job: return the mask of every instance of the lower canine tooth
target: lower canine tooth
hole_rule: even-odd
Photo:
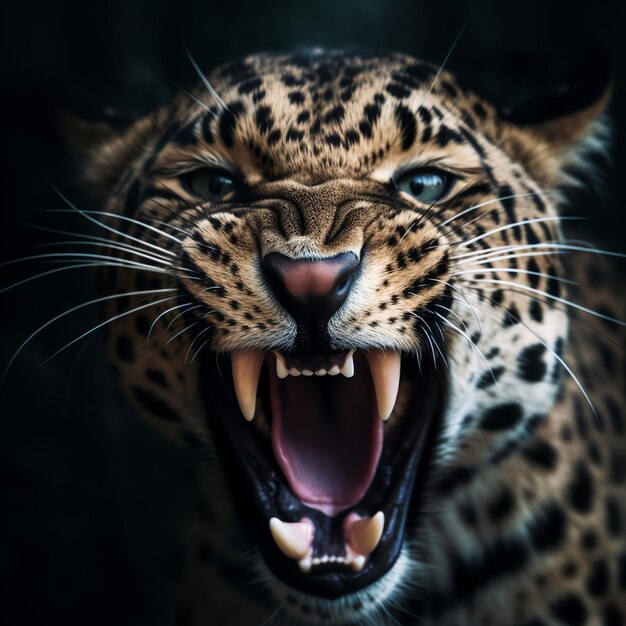
[[[247,421],[251,421],[255,413],[257,392],[259,377],[263,361],[263,353],[259,350],[243,350],[232,353],[231,357],[231,361],[233,380],[238,403],[242,413]]]
[[[300,569],[303,573],[307,573],[310,572],[312,563],[311,564],[311,559],[307,558],[306,558],[298,560],[298,565]]]
[[[270,519],[269,525],[271,534],[278,547],[287,557],[295,559],[304,559],[311,547],[313,540],[313,525],[309,522],[286,523],[275,517]]]
[[[383,511],[379,511],[372,517],[347,521],[345,529],[346,538],[351,549],[358,555],[366,556],[372,553],[377,546],[382,535],[385,520]]]
[[[367,357],[376,393],[379,416],[382,420],[386,421],[392,413],[398,393],[400,379],[401,359],[399,354],[394,352],[385,352],[378,349],[368,351]]]

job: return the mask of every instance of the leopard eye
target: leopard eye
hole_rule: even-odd
[[[219,200],[224,198],[235,189],[236,183],[232,175],[225,171],[216,169],[203,168],[192,171],[183,177],[183,181],[188,191],[197,196],[207,200]]]
[[[413,170],[403,174],[399,178],[395,183],[398,189],[410,195],[417,200],[426,204],[432,204],[442,199],[450,189],[453,178],[450,174],[441,171],[421,169],[423,170]]]

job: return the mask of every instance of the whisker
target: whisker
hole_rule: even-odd
[[[564,360],[549,346],[545,340],[541,337],[521,319],[513,314],[502,305],[495,303],[497,307],[501,309],[507,315],[516,322],[520,323],[537,338],[542,345],[549,351],[570,376],[583,395],[597,420],[599,420],[599,418],[591,400],[580,382],[573,372]]]
[[[111,242],[107,243],[102,243],[94,241],[77,241],[58,241],[41,244],[34,247],[45,247],[66,245],[71,246],[81,245],[88,246],[95,246],[99,248],[104,248],[122,251],[132,255],[138,256],[161,264],[171,266],[171,260],[166,259],[166,258],[139,251],[134,248]]]
[[[201,322],[197,321],[184,328],[172,336],[164,345],[167,345],[172,342],[175,338],[194,327],[195,326]]]
[[[135,237],[108,225],[98,220],[90,214],[98,212],[86,211],[80,209],[75,205],[53,185],[51,184],[52,188],[67,205],[74,211],[93,223],[104,229],[136,242],[140,244],[157,250],[162,253],[175,256],[174,252],[164,250],[159,246]],[[68,210],[52,210],[52,212],[65,212]]]
[[[0,267],[32,260],[56,259],[63,260],[69,260],[76,258],[96,259],[100,260],[116,262],[123,262],[134,267],[163,271],[163,268],[153,266],[128,259],[123,259],[106,255],[87,253],[61,252],[63,253],[51,253],[32,255],[11,260],[0,263]]]
[[[463,298],[465,305],[469,308],[473,315],[477,323],[478,328],[482,331],[481,324],[476,311],[474,307],[470,304],[465,295],[465,294],[449,282],[430,278],[429,281],[439,283],[450,288],[457,293]]]
[[[190,308],[185,310],[178,314],[170,321],[166,327],[166,330],[169,330],[171,327],[176,321],[178,319],[186,313],[188,312],[202,307],[204,305],[198,304]]]
[[[536,289],[524,284],[496,279],[468,279],[473,283],[480,283],[499,284],[516,288],[531,292],[572,307],[594,316],[626,327],[626,322],[620,320],[593,310],[560,297],[556,296],[544,291]],[[463,282],[467,282],[465,279]]]
[[[188,49],[184,46],[185,50],[192,65],[194,69],[200,78],[202,82],[211,95],[220,107],[224,110],[229,111],[228,107],[219,95],[212,86],[196,62]]]
[[[108,324],[119,319],[127,316],[131,314],[147,308],[153,306],[169,301],[178,297],[179,296],[175,295],[145,304],[131,309],[131,310],[120,313],[98,324],[71,341],[51,355],[41,364],[42,366],[46,364],[52,359],[72,345],[99,329]]]
[[[158,315],[154,320],[151,325],[147,334],[146,343],[149,341],[153,330],[159,319],[172,311],[179,309],[179,308],[192,306],[192,303],[186,303],[177,305],[166,310]]]
[[[165,288],[167,289],[149,290],[145,290],[115,294],[101,297],[82,303],[71,308],[56,316],[41,326],[28,337],[18,348],[9,361],[5,369],[0,383],[0,387],[2,387],[11,366],[17,357],[28,343],[45,329],[55,322],[74,312],[94,304],[112,300],[117,298],[161,293],[176,291],[174,288]]]
[[[468,332],[467,326],[463,319],[455,312],[451,309],[450,308],[440,304],[435,304],[435,306],[449,312],[449,313],[453,315],[458,319],[461,324],[463,328],[464,332]]]
[[[521,198],[547,194],[546,192],[529,192],[531,193],[514,194],[503,196],[485,201],[472,206],[449,218],[440,224],[441,228],[456,220],[468,213],[488,205],[505,200]]]
[[[186,364],[194,345],[198,340],[201,337],[212,328],[211,326],[207,326],[197,334],[192,341],[189,346],[187,352],[185,356],[184,361]],[[195,352],[194,355],[195,357]]]
[[[473,17],[473,11],[468,17],[464,23],[461,29],[454,40],[450,48],[445,56],[428,88],[428,93],[430,94],[435,85],[444,69],[450,57],[467,27]]]
[[[522,253],[500,256],[491,257],[491,256],[478,257],[477,259],[466,259],[458,262],[457,265],[461,265],[469,263],[473,263],[475,265],[481,265],[505,260],[527,258],[527,257],[556,256],[568,254],[570,253],[566,251],[560,251],[556,251],[534,252]]]
[[[207,105],[197,98],[190,92],[175,82],[170,80],[169,82],[181,92],[192,100],[202,108],[208,113],[214,117],[218,117],[217,116],[216,112],[211,110]]]
[[[102,244],[109,245],[113,243],[112,240],[88,234],[62,230],[45,227],[33,224],[26,224],[26,226],[39,230],[56,234],[66,235],[76,237],[81,237],[87,240],[101,242]],[[136,247],[124,242],[114,241],[116,245],[121,246],[130,251],[138,253],[147,253],[152,255],[162,261],[169,262],[167,258],[155,253]]]
[[[497,381],[486,358],[482,352],[465,332],[460,329],[446,318],[438,313],[434,311],[433,313],[443,321],[447,325],[457,332],[465,339],[466,339],[477,353],[483,360],[489,371],[490,371],[495,383]]]
[[[118,267],[128,269],[136,269],[134,266],[125,264],[121,262],[117,263],[109,262],[101,263],[91,262],[83,262],[83,263],[57,268],[26,278],[6,287],[0,289],[0,294],[22,285],[43,277],[65,271],[82,268],[107,267]],[[163,274],[168,274],[169,272],[163,269],[143,269],[144,272]]]
[[[81,210],[81,213],[88,215],[99,215],[122,221],[125,221],[142,227],[174,241],[178,244],[183,243],[179,239],[168,233],[146,223],[142,221],[115,213],[105,211],[89,210]],[[55,213],[63,213],[72,212],[70,209],[51,209],[46,212]],[[160,248],[162,252],[172,255],[176,255],[171,251]],[[125,233],[119,231],[115,232],[121,232],[122,235],[134,239]],[[142,240],[137,240],[145,244],[149,243]]]
[[[478,268],[475,270],[467,270],[459,272],[455,272],[452,276],[474,275],[478,273],[489,273],[502,272],[536,276],[545,278],[549,280],[554,280],[558,282],[579,287],[584,284],[576,281],[540,272],[504,267],[491,267],[489,268]]]
[[[569,309],[565,306],[561,306],[555,302],[549,304],[556,309],[567,314],[570,320],[583,326],[589,331],[600,337],[621,351],[626,353],[626,347],[619,344],[614,340],[590,324],[581,317],[578,311]],[[547,303],[546,299],[521,290],[508,288],[503,291],[517,294],[540,303]],[[487,293],[491,293],[501,288],[481,288],[479,289],[484,289]],[[477,287],[471,287],[466,284],[467,288],[473,291],[477,290]]]
[[[433,359],[433,363],[435,368],[437,363],[434,346],[436,345],[436,341],[432,337],[432,330],[429,325],[424,319],[424,318],[415,312],[411,310],[410,314],[418,319],[422,322],[423,326],[424,333],[430,345]],[[442,352],[439,350],[440,354]]]
[[[507,251],[538,249],[545,249],[547,248],[562,251],[581,252],[619,258],[626,258],[626,254],[617,252],[604,250],[593,247],[588,247],[575,245],[571,245],[567,243],[553,242],[544,242],[533,244],[523,244],[512,246],[499,246],[483,250],[474,251],[453,256],[452,259],[464,259],[475,256],[483,256],[487,257],[499,253]]]
[[[570,221],[576,221],[587,220],[588,218],[573,216],[551,216],[549,217],[544,217],[522,220],[504,225],[490,230],[482,234],[472,238],[457,245],[458,248],[463,248],[494,234],[520,226],[535,223],[555,222]]]

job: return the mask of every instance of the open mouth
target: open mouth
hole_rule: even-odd
[[[328,356],[304,357],[277,352],[241,351],[230,354],[232,378],[208,375],[213,384],[207,397],[218,432],[222,433],[233,451],[229,468],[251,529],[256,533],[265,561],[276,576],[292,587],[319,596],[334,598],[374,583],[392,567],[399,555],[404,540],[406,519],[419,494],[416,483],[424,473],[443,387],[432,365],[419,364],[414,356],[375,349],[351,351]],[[218,367],[225,373],[228,356],[219,356]]]

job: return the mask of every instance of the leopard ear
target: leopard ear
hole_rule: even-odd
[[[97,116],[63,112],[61,116],[61,129],[71,153],[75,158],[80,178],[85,187],[97,197],[102,198],[109,194],[122,175],[144,148],[154,127],[154,117],[150,116],[137,119],[130,116],[123,116],[110,110],[106,110]]]
[[[611,94],[611,75],[608,62],[599,62],[585,68],[579,75],[585,78],[559,87],[550,94],[501,111],[500,118],[503,122],[500,135],[501,143],[514,157],[518,158],[544,187],[553,187],[577,180],[572,172],[589,163],[588,158],[592,155],[605,153],[609,137],[609,124],[605,115]]]

